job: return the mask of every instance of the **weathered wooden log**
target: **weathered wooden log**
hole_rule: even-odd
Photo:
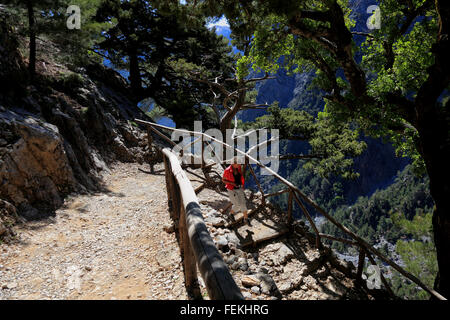
[[[186,174],[182,169],[176,155],[166,148],[161,151],[170,161],[173,173],[176,179],[182,195],[182,199],[185,210],[185,216],[188,238],[196,260],[197,265],[207,288],[208,294],[211,299],[227,300],[232,299],[243,299],[242,293],[236,284],[214,243],[204,222],[197,197]]]
[[[275,239],[281,237],[285,235],[289,232],[289,229],[284,229],[277,233],[264,237],[260,238],[256,240],[251,240],[242,244],[242,248],[246,248],[250,246],[256,246],[261,243],[266,241]]]
[[[264,192],[259,181],[259,180],[256,175],[253,169],[249,163],[248,166],[253,177],[255,182],[257,185],[262,197],[262,203],[264,204],[266,203],[265,198]]]
[[[267,194],[264,195],[265,198],[276,196],[286,193],[290,191],[290,188],[286,188],[286,189],[279,190],[279,191]]]
[[[206,178],[199,175],[194,172],[193,172],[189,170],[185,169],[186,172],[204,181],[208,181],[207,180]]]
[[[194,191],[195,191],[196,194],[200,193],[207,185],[206,183],[202,183],[200,186],[196,187]]]
[[[287,213],[288,219],[288,224],[291,225],[292,225],[293,219],[293,191],[291,190],[289,191],[288,204],[288,209]]]
[[[186,223],[185,209],[183,204],[184,203],[180,202],[179,207],[180,212],[179,227],[180,236],[182,244],[183,252],[183,261],[185,280],[185,286],[189,297],[197,300],[201,300],[202,296],[198,281],[197,274],[197,267],[194,253],[191,246]]]
[[[300,200],[294,192],[292,192],[293,196],[293,197],[302,210],[305,215],[310,223],[311,226],[314,230],[316,237],[316,248],[321,248],[320,235],[319,231],[318,231],[317,227],[312,219],[312,218],[307,209]]]
[[[221,211],[222,214],[225,214],[226,213],[228,209],[232,207],[232,203],[230,201]]]
[[[333,236],[328,234],[321,233],[319,234],[321,238],[325,238],[336,241],[344,243],[351,245],[357,246],[359,245],[358,242],[347,239],[342,238]]]
[[[365,251],[362,246],[359,250],[358,265],[356,277],[356,281],[359,283],[363,282],[362,281],[362,274],[365,262]]]

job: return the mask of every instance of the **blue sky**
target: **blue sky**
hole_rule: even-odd
[[[207,24],[207,26],[210,30],[212,27],[221,28],[228,28],[229,30],[229,24],[227,20],[223,15],[218,21]]]

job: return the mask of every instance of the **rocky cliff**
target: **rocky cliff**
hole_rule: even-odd
[[[37,219],[53,213],[63,202],[64,196],[74,191],[84,193],[95,191],[103,188],[99,175],[114,161],[143,163],[155,155],[148,150],[146,136],[132,120],[137,117],[142,118],[146,117],[136,106],[136,102],[127,93],[127,82],[116,72],[94,63],[78,70],[69,70],[66,66],[54,62],[59,49],[48,43],[38,42],[39,50],[37,65],[38,74],[35,82],[30,82],[27,75],[26,62],[18,50],[19,39],[9,25],[6,17],[0,17],[0,105],[0,233],[7,234],[6,227],[14,215],[29,219]]]

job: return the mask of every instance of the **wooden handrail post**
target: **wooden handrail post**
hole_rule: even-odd
[[[154,173],[154,163],[152,155],[153,145],[153,138],[151,134],[151,131],[150,126],[147,126],[147,137],[148,147],[148,151],[150,155],[150,159],[149,163],[150,167],[150,172],[153,173]]]
[[[204,138],[202,134],[201,136],[201,168],[204,169],[204,164],[205,166],[204,159]]]
[[[257,177],[250,163],[248,163],[248,166],[253,177],[256,183],[261,194],[262,199],[261,199],[262,204],[266,204],[266,198],[264,194],[264,192],[258,178]],[[248,161],[248,157],[246,157],[246,164]]]
[[[360,247],[359,252],[358,263],[358,267],[356,276],[356,280],[358,284],[362,284],[362,274],[364,266],[365,260],[365,249],[364,251],[363,247]]]
[[[288,223],[290,228],[291,228],[293,220],[293,191],[291,190],[289,191],[288,204],[288,213],[287,211],[288,219]]]
[[[173,173],[171,171],[171,175],[172,196],[173,215],[173,219],[177,220],[180,219],[180,205],[182,204],[181,193],[175,177]]]
[[[320,234],[318,230],[307,209],[306,208],[294,192],[292,193],[293,197],[302,210],[305,215],[310,223],[311,227],[313,228],[316,235],[316,247],[317,249],[321,249],[322,245],[321,244],[320,238]]]
[[[172,201],[172,197],[171,182],[172,184],[170,163],[168,160],[165,156],[163,156],[165,172],[165,176],[166,186],[167,196],[168,206],[171,217],[172,217],[173,213],[172,214],[173,208]]]
[[[194,253],[191,246],[188,232],[186,222],[185,208],[184,207],[183,202],[180,201],[179,206],[180,216],[179,223],[179,227],[181,246],[183,254],[182,256],[183,260],[185,280],[185,286],[189,297],[193,299],[198,300],[202,299],[202,296],[198,281],[197,272],[197,267]]]
[[[320,233],[317,233],[316,236],[315,240],[316,248],[320,250],[322,250],[323,249],[321,241]]]

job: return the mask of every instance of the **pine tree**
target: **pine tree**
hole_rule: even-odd
[[[98,49],[108,56],[115,66],[119,68],[126,68],[129,72],[129,81],[137,102],[150,97],[177,119],[177,124],[182,125],[192,126],[195,118],[208,116],[200,104],[205,101],[206,85],[195,82],[184,72],[187,65],[204,70],[208,70],[209,75],[231,73],[231,57],[227,56],[231,50],[222,38],[206,28],[204,17],[185,12],[178,5],[171,6],[151,1],[123,1],[116,0],[102,2],[96,15],[96,22],[107,22],[113,25],[105,34],[105,40],[98,44]]]
[[[38,36],[40,27],[41,27],[42,19],[38,21],[36,12],[38,12],[42,9],[49,8],[58,8],[59,0],[27,0],[23,1],[17,0],[2,0],[1,2],[8,6],[8,9],[12,12],[17,16],[24,15],[22,14],[26,13],[27,20],[27,34],[29,38],[29,65],[28,63],[29,74],[32,80],[34,78],[36,71],[36,37]]]

